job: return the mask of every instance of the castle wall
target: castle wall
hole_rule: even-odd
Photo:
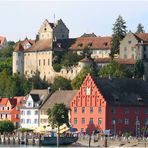
[[[50,82],[52,82],[56,74],[55,73],[52,67],[52,51],[48,50],[44,51],[32,52],[26,52],[24,56],[24,74],[28,76],[26,77],[32,77],[38,70],[40,73],[40,77],[43,79],[44,78]]]

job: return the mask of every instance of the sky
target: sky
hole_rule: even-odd
[[[69,0],[56,0],[52,1],[46,0],[21,0],[17,1],[11,0],[6,0],[4,1],[0,0],[0,19],[1,17],[0,26],[0,35],[6,36],[7,40],[11,40],[15,41],[22,40],[27,36],[29,38],[34,39],[41,25],[46,18],[50,22],[54,22],[54,14],[55,16],[55,20],[62,19],[70,31],[70,37],[72,38],[81,36],[84,33],[94,33],[98,36],[111,36],[112,32],[113,25],[118,15],[121,15],[126,22],[127,30],[136,31],[137,25],[138,23],[142,23],[146,32],[148,32],[148,1],[133,1],[135,0],[129,1],[128,0],[122,1],[118,1],[106,0],[102,1],[84,0],[79,1],[79,0],[73,1]]]

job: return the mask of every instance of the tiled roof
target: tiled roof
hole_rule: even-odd
[[[111,47],[112,38],[110,37],[78,37],[80,38],[76,38],[75,41],[69,48],[74,50],[78,50],[91,49],[110,49]]]
[[[144,41],[148,41],[148,33],[140,33],[135,35],[137,36]]]
[[[0,105],[6,105],[8,101],[8,98],[1,98],[0,101]]]
[[[25,49],[24,50],[24,45],[28,43],[32,45],[36,42],[34,40],[30,40],[26,39],[23,41],[19,41],[16,45],[15,49],[13,50],[17,52],[18,51],[24,51]]]
[[[0,46],[3,45],[3,44],[6,39],[5,37],[1,36],[0,37]]]
[[[77,90],[59,90],[61,91],[56,91],[50,96],[49,97],[44,103],[40,109],[43,110],[41,109],[48,110],[48,108],[53,107],[55,103],[64,103],[68,108],[69,106],[69,104],[72,99],[73,99],[77,92]]]
[[[95,77],[93,78],[95,82],[95,83],[105,99],[109,104],[118,105],[147,105],[148,107],[148,82],[139,79],[121,78],[112,78],[111,80],[107,78],[101,78]]]
[[[133,59],[123,59],[117,58],[113,60],[117,61],[116,62],[120,64],[131,65],[135,64],[136,61]],[[100,58],[93,60],[97,63],[109,63],[111,60],[111,58]]]
[[[47,39],[43,40],[39,40],[31,47],[26,50],[27,52],[30,51],[38,51],[47,50],[51,50],[52,48],[52,40],[50,39]]]

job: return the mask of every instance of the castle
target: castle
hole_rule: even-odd
[[[60,51],[71,51],[80,54],[87,49],[91,50],[91,56],[98,67],[99,68],[109,63],[110,59],[109,55],[110,53],[112,38],[111,36],[102,37],[100,36],[97,37],[94,33],[90,34],[85,34],[80,37],[76,38],[69,38],[69,30],[61,19],[55,23],[51,23],[46,20],[44,21],[39,30],[37,35],[36,40],[28,40],[27,38],[23,41],[19,41],[13,53],[13,73],[17,73],[21,75],[25,75],[28,77],[32,77],[38,71],[42,79],[44,78],[50,82],[53,82],[55,77],[60,76],[64,77],[71,80],[74,79],[81,70],[85,65],[91,65],[92,61],[86,58],[82,59],[77,66],[73,66],[68,68],[61,68],[60,72],[56,72],[53,68],[53,53],[56,51],[63,53]],[[128,66],[133,66],[137,59],[147,59],[148,55],[148,34],[138,35],[129,32],[123,40],[120,45],[120,53],[115,59],[118,63],[127,65]],[[147,66],[148,64],[144,64]]]

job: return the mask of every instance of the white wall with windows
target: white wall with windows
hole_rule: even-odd
[[[34,106],[34,102],[31,96],[32,95],[29,95],[24,107],[20,109],[20,124],[21,128],[29,128],[33,129],[38,128],[39,124],[39,120],[38,122],[39,119],[38,108],[35,108]]]

